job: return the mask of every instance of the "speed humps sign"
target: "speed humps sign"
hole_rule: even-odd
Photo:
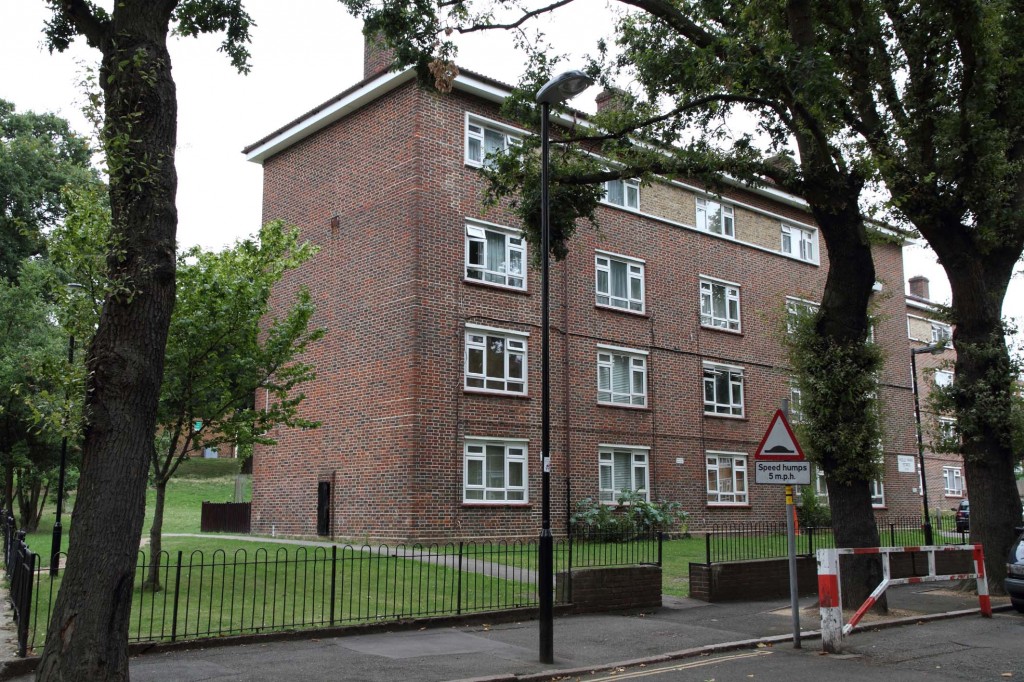
[[[791,485],[806,485],[810,483],[810,467],[782,410],[777,409],[760,444],[754,454],[756,483]]]

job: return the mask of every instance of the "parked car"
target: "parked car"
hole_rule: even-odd
[[[956,530],[962,533],[970,531],[969,525],[970,507],[968,498],[960,501],[957,507],[952,508],[955,512],[955,520]]]
[[[1007,576],[1004,583],[1006,593],[1010,596],[1013,607],[1019,612],[1024,613],[1024,532],[1022,532],[1011,548],[1007,561]],[[1024,529],[1018,527],[1019,531]]]

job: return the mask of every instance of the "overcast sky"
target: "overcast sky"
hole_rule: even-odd
[[[245,161],[241,149],[362,79],[362,39],[360,23],[349,16],[337,0],[304,0],[296,3],[267,0],[246,0],[245,5],[256,24],[252,34],[252,72],[246,76],[235,73],[226,56],[216,51],[221,37],[172,38],[170,48],[179,101],[177,162],[178,166],[179,245],[219,248],[258,230],[261,216],[261,166]],[[81,91],[78,86],[86,65],[94,65],[99,57],[80,38],[66,53],[50,55],[43,45],[42,27],[48,15],[45,0],[0,0],[0,97],[13,102],[19,111],[55,112],[70,120],[75,128],[85,132],[88,126],[80,112]],[[610,14],[603,0],[579,0],[575,17],[545,22],[544,27],[558,50],[581,54],[594,44]],[[520,63],[506,37],[490,34],[462,44],[459,61],[463,66],[513,84],[517,80]],[[912,245],[905,249],[905,277],[922,274],[931,280],[931,299],[948,304],[950,288],[932,252]],[[1024,284],[1016,277],[1004,311],[1015,317],[1024,316]],[[572,103],[584,110],[592,110],[594,91],[586,92]]]

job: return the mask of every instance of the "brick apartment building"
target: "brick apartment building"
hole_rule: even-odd
[[[931,391],[937,386],[951,385],[954,377],[953,367],[956,357],[952,343],[948,343],[938,355],[924,352],[917,354],[917,383],[919,391],[923,443],[925,479],[931,509],[950,510],[962,499],[967,497],[967,487],[962,457],[958,453],[945,451],[956,438],[956,418],[935,411],[930,400]],[[929,280],[921,275],[909,279],[910,293],[906,296],[907,316],[907,334],[912,348],[919,349],[952,339],[952,328],[940,319],[939,308],[930,299]]]
[[[321,252],[279,285],[275,301],[288,301],[300,285],[311,289],[326,337],[306,354],[319,376],[306,390],[305,415],[323,423],[316,431],[276,430],[277,446],[257,448],[253,463],[253,532],[387,540],[536,535],[540,517],[540,278],[510,211],[482,208],[479,169],[487,153],[531,132],[518,129],[498,113],[509,86],[464,70],[448,95],[418,85],[411,71],[387,72],[381,54],[369,49],[364,80],[244,150],[264,171],[263,217],[294,223]],[[732,187],[719,197],[686,182],[610,182],[598,229],[579,227],[566,260],[551,268],[552,512],[555,533],[564,532],[568,511],[584,496],[612,502],[621,488],[640,489],[653,500],[677,500],[690,515],[691,529],[722,522],[784,518],[783,487],[754,484],[752,454],[781,399],[792,395],[781,338],[787,307],[818,302],[825,281],[827,253],[803,201],[775,190]],[[915,455],[901,247],[893,242],[874,246],[878,280],[876,340],[887,354],[880,395],[885,404],[885,472],[875,489],[879,514],[919,514],[917,474],[898,471],[898,457]]]

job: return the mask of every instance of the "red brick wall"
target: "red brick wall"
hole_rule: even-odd
[[[662,604],[662,567],[646,565],[640,566],[576,569],[572,571],[571,591],[567,572],[558,573],[556,577],[557,603],[572,603],[574,613],[585,613],[660,608]]]
[[[279,445],[257,449],[254,471],[253,531],[311,535],[315,532],[317,480],[333,481],[333,534],[340,537],[411,538],[535,535],[540,523],[540,275],[531,266],[525,293],[464,282],[464,220],[469,217],[509,226],[518,224],[508,211],[481,207],[482,179],[462,161],[466,110],[499,119],[494,105],[459,93],[445,96],[407,84],[265,162],[264,219],[283,218],[300,226],[305,237],[322,247],[316,258],[274,291],[279,312],[300,284],[311,288],[327,335],[305,358],[317,366],[318,380],[306,388],[305,415],[324,423],[315,431],[275,431]],[[706,505],[704,452],[715,449],[752,454],[781,398],[789,396],[789,374],[778,337],[786,294],[819,300],[827,269],[615,208],[601,207],[599,229],[581,224],[565,261],[552,268],[552,516],[556,533],[565,529],[567,484],[571,484],[572,502],[598,493],[598,443],[648,447],[652,499],[678,500],[691,515],[691,528],[724,521],[783,518],[783,487],[754,485],[753,461],[749,462],[750,504],[726,507]],[[887,482],[895,473],[895,454],[914,452],[899,246],[875,246],[882,291],[876,337],[889,354],[881,393],[886,401]],[[462,503],[463,447],[467,435],[528,439],[529,505],[475,505]],[[528,333],[529,397],[481,395],[463,391],[464,325],[468,322]],[[598,405],[596,398],[596,345],[602,343],[648,351],[648,406],[642,410]],[[647,315],[631,315],[594,306],[594,249],[645,259]],[[712,360],[745,367],[745,415],[742,419],[703,417],[701,361]],[[700,326],[698,274],[740,283],[743,334],[709,330]],[[914,512],[913,499],[887,487],[888,511]],[[790,216],[795,211],[748,192],[742,199]]]

